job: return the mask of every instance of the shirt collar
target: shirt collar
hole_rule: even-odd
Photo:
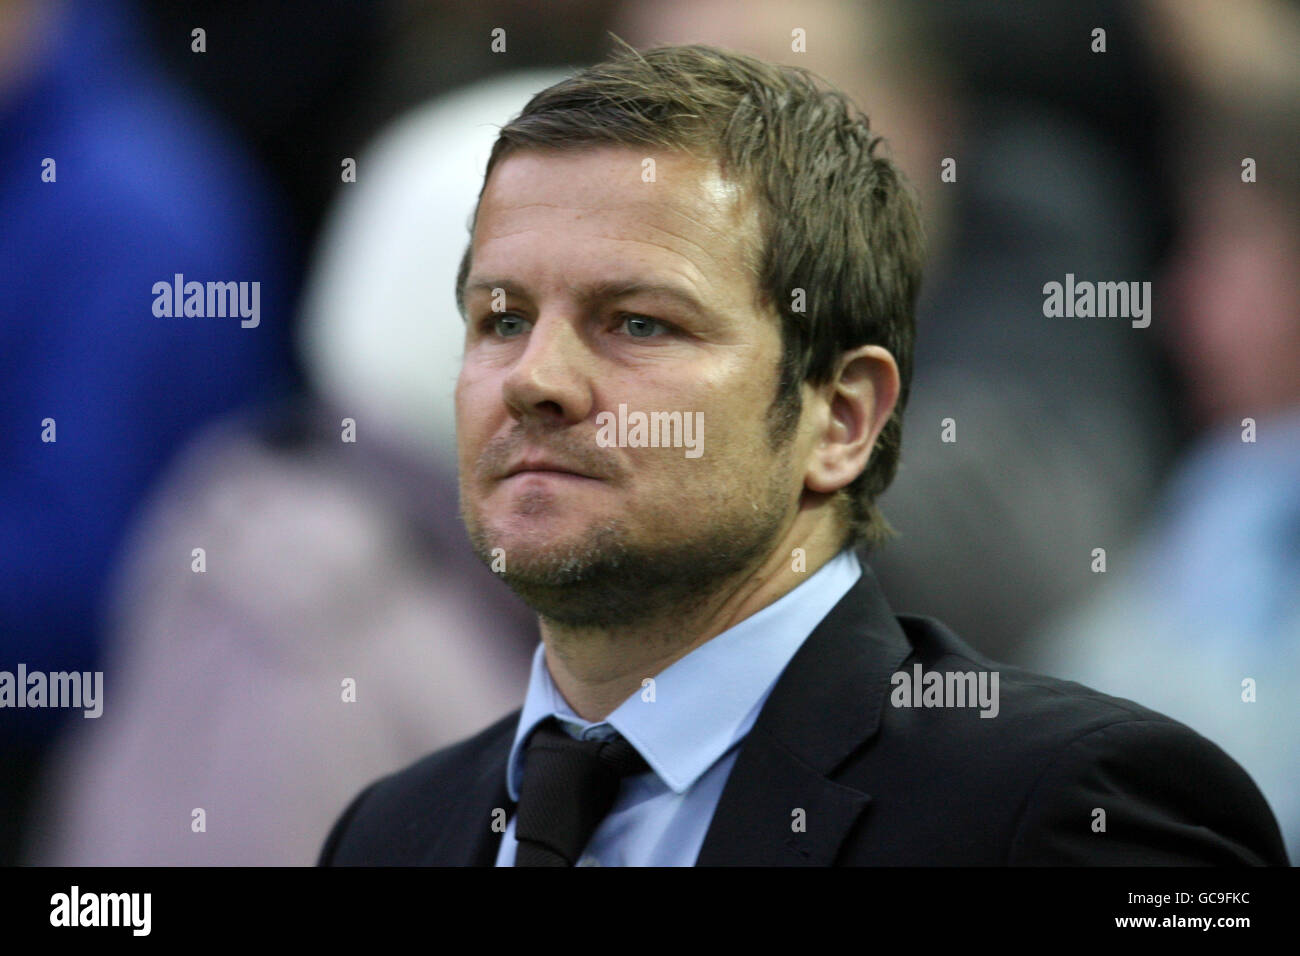
[[[537,724],[554,715],[574,737],[601,739],[616,732],[632,743],[663,783],[680,795],[749,732],[775,681],[815,627],[851,588],[862,573],[856,554],[847,548],[781,598],[691,651],[630,696],[603,721],[592,723],[575,714],[555,685],[546,666],[544,645],[539,642],[532,663],[529,685],[507,765],[507,785],[511,798],[518,802],[523,771],[523,743]]]

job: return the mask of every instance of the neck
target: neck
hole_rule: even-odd
[[[687,608],[669,609],[662,614],[625,623],[613,628],[572,627],[541,617],[540,627],[549,674],[573,710],[587,721],[600,721],[641,688],[643,679],[652,678],[698,647],[763,609],[808,579],[838,552],[838,528],[821,527],[809,535],[797,519],[766,557],[752,567],[725,580],[704,599]],[[806,570],[796,570],[792,552],[802,547]]]

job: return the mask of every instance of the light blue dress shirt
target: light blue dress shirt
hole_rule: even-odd
[[[603,739],[618,732],[646,759],[652,771],[626,779],[611,811],[598,826],[577,865],[691,866],[695,863],[722,792],[740,748],[781,673],[810,634],[863,573],[855,553],[845,549],[782,598],[700,646],[654,677],[654,684],[632,694],[602,722],[591,723],[576,715],[555,685],[546,666],[544,645],[539,644],[533,659],[529,686],[507,765],[507,784],[511,798],[518,802],[524,767],[524,741],[537,724],[553,715],[575,739]],[[513,815],[503,835],[495,865],[513,867],[517,845]]]

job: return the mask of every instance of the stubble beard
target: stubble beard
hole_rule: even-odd
[[[668,626],[686,620],[729,582],[751,572],[773,549],[785,522],[792,441],[803,409],[798,390],[778,386],[777,395],[765,413],[766,448],[774,455],[766,483],[738,496],[725,489],[712,495],[702,511],[704,526],[686,538],[677,535],[657,541],[637,541],[625,522],[615,518],[589,526],[577,541],[565,545],[528,545],[512,554],[506,549],[504,570],[498,572],[508,586],[543,619],[574,629],[590,629],[616,633],[621,626],[659,620]],[[478,558],[491,568],[501,545],[466,503],[465,486],[461,486],[461,517]],[[664,504],[665,525],[677,527],[677,501]]]
[[[592,524],[567,544],[534,544],[505,551],[505,569],[498,574],[540,617],[571,629],[598,629],[613,633],[632,624],[643,624],[658,619],[667,623],[688,618],[729,581],[748,574],[769,555],[782,530],[786,515],[785,462],[779,461],[766,486],[745,494],[712,494],[699,522],[685,537],[680,531],[680,501],[665,504],[665,530],[672,529],[670,537],[651,540],[633,534],[627,523],[617,518]],[[462,515],[476,555],[490,567],[501,542],[462,503]]]

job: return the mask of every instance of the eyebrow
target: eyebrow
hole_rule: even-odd
[[[585,303],[618,299],[640,294],[653,295],[672,300],[701,315],[714,316],[713,311],[705,306],[695,295],[675,285],[638,280],[607,280],[579,287],[576,291],[579,299]],[[463,293],[467,296],[472,292],[502,289],[509,295],[527,297],[528,293],[523,285],[506,278],[482,278],[466,283]]]

